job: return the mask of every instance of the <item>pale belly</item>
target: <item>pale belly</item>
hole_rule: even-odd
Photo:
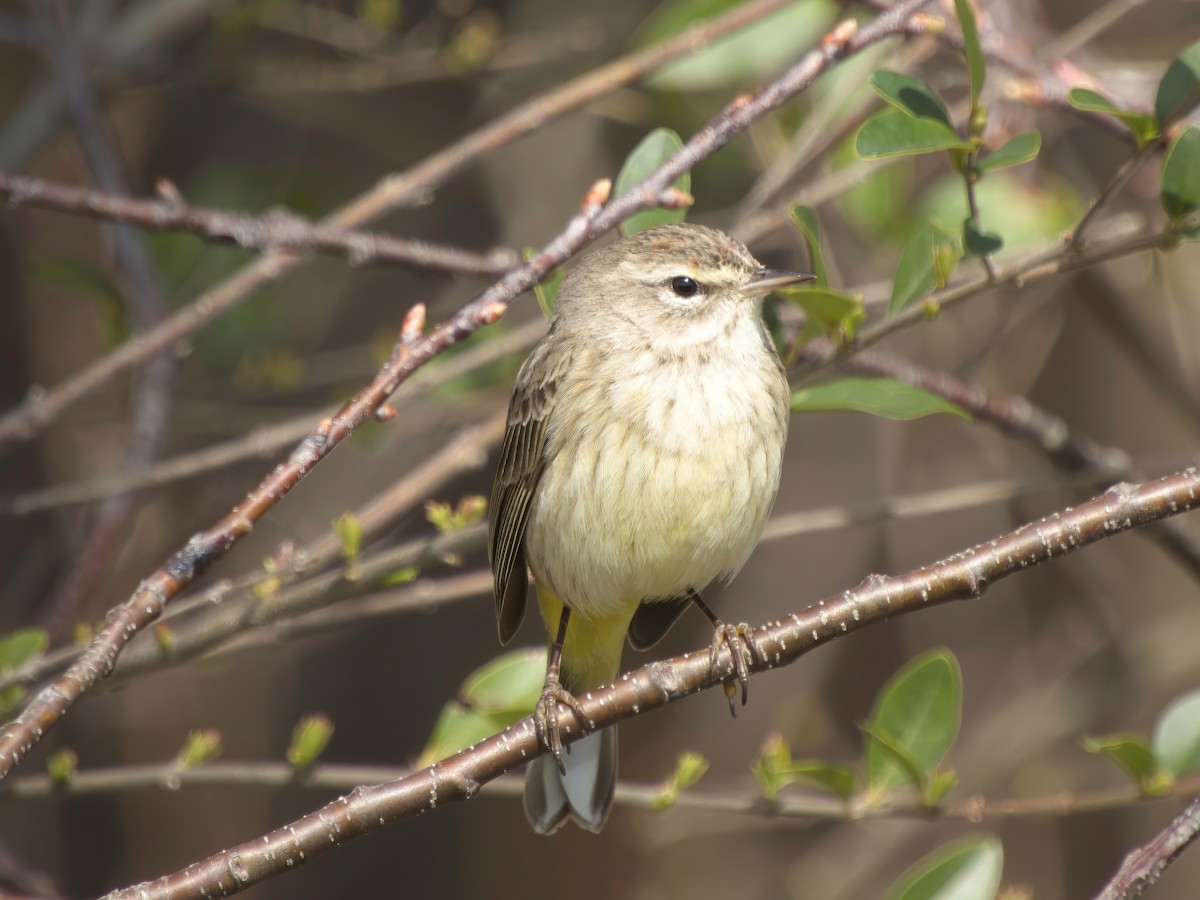
[[[665,388],[662,371],[625,372],[605,387],[580,388],[577,416],[563,417],[552,439],[554,455],[543,474],[526,533],[526,556],[535,576],[583,616],[630,612],[643,600],[671,598],[737,572],[755,547],[777,491],[787,427],[787,390],[772,359],[738,371],[733,379],[704,367],[692,367],[673,389]]]

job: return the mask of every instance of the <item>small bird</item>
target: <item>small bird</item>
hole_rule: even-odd
[[[600,831],[611,807],[617,762],[616,728],[606,728],[571,745],[565,758],[557,719],[560,701],[587,723],[576,695],[617,679],[624,640],[640,650],[655,644],[687,608],[695,603],[713,624],[712,664],[722,643],[730,646],[745,703],[749,626],[724,624],[704,605],[698,593],[717,578],[733,578],[756,545],[777,493],[788,426],[789,391],[784,369],[762,320],[762,297],[773,290],[811,279],[812,275],[766,269],[738,242],[717,229],[677,223],[635,233],[581,257],[561,283],[547,334],[529,356],[516,378],[489,511],[489,559],[493,571],[500,641],[507,644],[523,620],[530,572],[550,641],[547,675],[534,715],[540,738],[550,754],[533,759],[527,770],[524,803],[535,832],[549,834],[570,818],[586,830]]]

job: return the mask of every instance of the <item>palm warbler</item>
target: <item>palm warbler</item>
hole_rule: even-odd
[[[698,593],[716,579],[733,577],[756,544],[776,495],[788,425],[788,383],[760,314],[764,294],[813,276],[764,269],[739,242],[713,228],[684,224],[649,229],[604,246],[579,260],[562,282],[548,333],[526,360],[516,380],[489,513],[489,556],[494,575],[500,640],[509,641],[523,619],[530,571],[551,641],[544,689],[535,713],[539,735],[552,756],[534,759],[526,772],[525,813],[537,833],[551,833],[569,817],[592,832],[601,829],[612,803],[617,754],[616,729],[606,728],[562,750],[557,704],[562,701],[587,723],[575,696],[617,678],[624,639],[642,649],[657,641],[689,605],[697,604],[714,625],[713,661],[722,642],[730,645],[745,700],[746,627],[722,624],[701,602]]]

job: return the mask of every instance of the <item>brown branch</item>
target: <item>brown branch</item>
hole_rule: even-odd
[[[1145,888],[1155,883],[1168,866],[1178,858],[1200,835],[1200,796],[1197,796],[1157,835],[1149,842],[1129,854],[1124,860],[1118,871],[1097,896],[1097,900],[1126,900],[1140,896]]]
[[[129,194],[129,183],[112,128],[99,107],[82,53],[67,26],[65,5],[57,0],[29,0],[29,5],[43,28],[44,48],[64,96],[82,153],[100,189],[114,195]],[[82,545],[71,554],[71,562],[40,616],[50,633],[57,633],[65,620],[74,615],[85,596],[112,567],[134,503],[127,497],[114,497],[103,502]],[[132,402],[133,411],[122,469],[135,475],[149,466],[158,455],[169,423],[172,385],[176,367],[174,357],[164,354],[154,357],[134,381]],[[167,315],[167,307],[155,266],[143,235],[121,224],[110,223],[105,227],[112,240],[112,247],[122,286],[122,299],[136,337],[154,329]]]
[[[259,517],[289,492],[331,449],[376,412],[392,392],[424,362],[498,318],[507,310],[508,304],[597,235],[609,230],[633,213],[656,206],[686,206],[691,200],[672,187],[670,182],[727,143],[733,136],[801,91],[838,60],[886,37],[905,32],[909,16],[928,0],[908,0],[858,30],[853,22],[843,23],[782,76],[752,96],[737,98],[646,179],[606,206],[611,183],[605,180],[594,185],[580,210],[559,235],[520,266],[421,338],[424,307],[414,307],[390,359],[371,383],[330,420],[325,421],[231,513],[209,529],[196,535],[158,570],[124,604],[110,610],[104,626],[81,658],[31,702],[18,719],[0,732],[0,775],[2,779],[77,699],[112,670],[121,651],[136,631],[157,619],[168,602],[251,529]]]
[[[322,225],[342,229],[358,228],[394,209],[429,197],[433,191],[475,160],[543,127],[546,123],[643,76],[674,59],[697,50],[710,41],[745,26],[786,5],[789,0],[757,0],[739,5],[723,15],[692,27],[660,43],[607,64],[570,81],[558,89],[527,102],[431,156],[402,174],[392,175],[324,220]],[[248,265],[192,302],[139,340],[125,344],[52,388],[32,392],[21,405],[0,418],[0,443],[30,439],[69,406],[118,375],[147,361],[217,316],[239,305],[261,286],[284,275],[299,263],[298,257],[274,251]]]
[[[0,500],[0,515],[24,516],[34,512],[160,486],[193,477],[249,459],[263,458],[303,438],[311,428],[312,421],[333,414],[335,407],[311,411],[284,421],[259,427],[241,437],[167,459],[140,474],[118,473],[41,488]],[[396,407],[419,392],[430,390],[509,355],[526,349],[545,333],[545,320],[536,319],[451,357],[442,359],[438,365],[424,368],[403,384],[389,402]]]
[[[1065,510],[926,567],[896,577],[870,576],[858,587],[826,599],[804,611],[757,629],[753,635],[755,673],[788,665],[816,647],[889,618],[952,601],[979,598],[993,582],[1123,532],[1200,506],[1200,472],[1191,468],[1143,486],[1120,485],[1079,506]],[[477,796],[481,786],[543,752],[529,717],[488,739],[419,772],[382,785],[362,787],[275,831],[214,855],[167,876],[108,895],[111,900],[140,900],[234,893],[303,864],[341,842],[371,833],[393,822]],[[615,683],[581,697],[589,728],[581,729],[571,716],[563,740],[571,743],[588,731],[612,725],[720,684],[733,671],[729,652],[723,649],[714,668],[708,648],[636,669]]]
[[[989,422],[1008,434],[1028,442],[1039,449],[1058,466],[1069,471],[1089,470],[1110,481],[1142,481],[1147,476],[1133,466],[1128,454],[1124,450],[1102,446],[1090,438],[1073,430],[1064,419],[1034,405],[1026,397],[991,394],[979,385],[964,382],[947,373],[931,370],[886,353],[871,349],[856,353],[845,365],[851,370],[889,377],[926,390],[961,406],[978,419]],[[1200,544],[1189,528],[1175,520],[1165,520],[1149,528],[1149,533],[1180,563],[1189,569],[1195,578],[1200,579]]]
[[[484,254],[418,240],[404,239],[378,232],[349,230],[333,225],[315,224],[288,209],[276,208],[260,216],[203,208],[187,204],[171,183],[159,181],[159,199],[139,199],[28,177],[0,173],[0,197],[6,197],[11,206],[23,205],[86,216],[134,226],[145,230],[184,232],[251,250],[297,254],[323,254],[343,258],[357,266],[373,264],[402,266],[437,273],[500,277],[517,263],[518,255],[510,249],[496,249]]]
[[[617,783],[614,801],[624,807],[665,812],[672,808],[757,818],[844,821],[883,819],[957,820],[974,824],[1001,819],[1064,817],[1150,804],[1192,793],[1200,786],[1200,778],[1194,777],[1176,782],[1165,794],[1144,794],[1129,786],[1027,797],[995,798],[974,795],[961,802],[931,807],[908,803],[874,806],[857,805],[827,794],[787,792],[769,801],[756,793],[716,792],[692,789],[681,792],[668,809],[661,808],[662,784]],[[0,785],[0,800],[10,801],[107,794],[150,789],[172,791],[219,786],[324,790],[346,790],[398,781],[415,773],[408,767],[320,763],[301,773],[285,762],[219,760],[181,771],[175,763],[117,766],[76,771],[66,782],[57,782],[47,774],[23,775]],[[524,790],[524,780],[504,775],[488,783],[479,796],[493,799],[519,797]]]

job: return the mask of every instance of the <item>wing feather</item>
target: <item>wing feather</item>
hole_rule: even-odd
[[[525,610],[528,585],[528,571],[524,551],[524,536],[537,485],[548,461],[546,446],[547,427],[561,380],[568,370],[570,359],[555,340],[553,329],[523,365],[515,384],[489,509],[489,560],[493,571],[499,635],[502,644],[509,641],[521,623]]]

